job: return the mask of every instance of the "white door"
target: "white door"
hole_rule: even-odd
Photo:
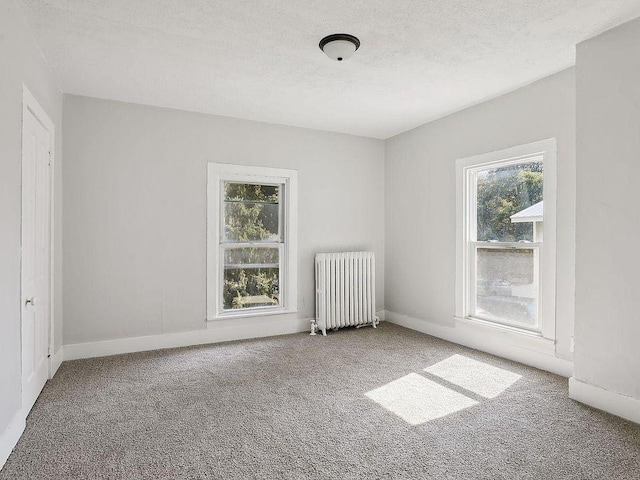
[[[50,156],[51,138],[49,130],[43,125],[29,109],[25,107],[23,120],[22,161],[22,269],[21,288],[22,310],[22,353],[23,407],[25,414],[29,412],[45,384],[49,374],[49,351],[51,303],[50,238],[51,192]]]

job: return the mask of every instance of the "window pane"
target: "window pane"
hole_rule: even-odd
[[[226,310],[280,305],[280,289],[279,248],[231,248],[224,250],[224,270],[223,307]]]
[[[277,266],[279,263],[279,247],[270,247],[266,248],[262,247],[244,247],[242,248],[229,248],[225,249],[225,268],[247,265],[263,265],[268,264]]]
[[[533,328],[537,326],[537,308],[538,290],[537,265],[539,261],[539,254],[537,250],[529,249],[515,249],[477,248],[476,271],[476,307],[475,316]]]
[[[242,201],[254,201],[272,203],[278,203],[279,199],[279,185],[269,185],[253,184],[226,182],[225,185],[225,196],[224,200],[229,201],[237,200]]]
[[[224,231],[224,241],[231,242],[280,241],[280,223],[279,186],[250,184],[226,183],[225,188],[224,213],[225,220]]]
[[[279,241],[279,204],[236,202],[225,202],[225,241],[230,242]]]
[[[534,218],[530,217],[519,219],[511,219],[512,215],[517,214],[543,200],[543,163],[538,161],[521,164],[506,166],[476,172],[477,192],[477,241],[517,242],[522,241],[541,241],[541,235],[534,235],[534,228],[541,234],[542,214]],[[539,223],[536,225],[536,218]]]

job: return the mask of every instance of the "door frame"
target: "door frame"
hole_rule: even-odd
[[[50,231],[49,246],[49,284],[50,312],[48,342],[48,378],[51,379],[55,373],[54,366],[54,327],[55,297],[54,246],[54,221],[54,204],[55,198],[54,189],[55,155],[55,124],[25,84],[23,84],[23,97],[21,135],[24,135],[24,122],[27,114],[31,114],[49,132],[49,177],[50,187],[49,209],[49,227]],[[22,334],[23,322],[22,287],[22,226],[21,229],[21,267],[20,322],[21,334],[20,347],[21,355],[20,359],[21,371],[21,393],[24,392],[24,379],[22,368],[23,354],[22,350],[23,346]],[[23,221],[22,173],[24,166],[24,151],[21,151],[21,226]],[[20,393],[23,401],[24,401],[24,394]]]

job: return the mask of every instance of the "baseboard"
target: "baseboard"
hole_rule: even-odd
[[[310,330],[310,319],[286,318],[277,320],[255,317],[251,322],[238,322],[238,320],[210,322],[207,328],[202,330],[144,336],[102,341],[64,345],[64,360],[71,360],[163,349],[215,343],[303,332]]]
[[[21,408],[15,415],[5,430],[0,437],[0,470],[2,469],[13,449],[16,445],[25,429],[26,425],[26,416]],[[51,358],[49,379],[53,377],[59,368],[64,358],[64,351],[61,347]]]
[[[53,378],[55,375],[64,359],[64,347],[60,347],[57,353],[53,354],[51,358],[50,371],[49,379]]]
[[[439,325],[429,321],[395,313],[387,310],[385,316],[386,321],[455,343],[482,351],[569,378],[573,373],[573,362],[555,357],[544,342],[544,352],[533,350],[531,345],[534,340],[523,337],[520,344],[513,340],[513,335],[509,335],[503,332],[483,331],[473,327],[467,326],[460,328]]]
[[[631,421],[640,424],[640,399],[627,396],[614,392],[583,382],[571,377],[569,380],[569,398]]]
[[[22,413],[21,408],[15,415],[5,430],[0,437],[0,470],[3,468],[13,449],[16,445],[25,429],[26,425],[26,420]]]

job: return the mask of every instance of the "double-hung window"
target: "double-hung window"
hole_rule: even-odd
[[[208,225],[207,314],[208,320],[237,316],[260,315],[290,312],[296,310],[296,180],[296,171],[261,167],[252,167],[211,163],[208,172]]]
[[[555,338],[555,140],[549,140],[458,161],[458,275],[456,316],[510,329]]]

